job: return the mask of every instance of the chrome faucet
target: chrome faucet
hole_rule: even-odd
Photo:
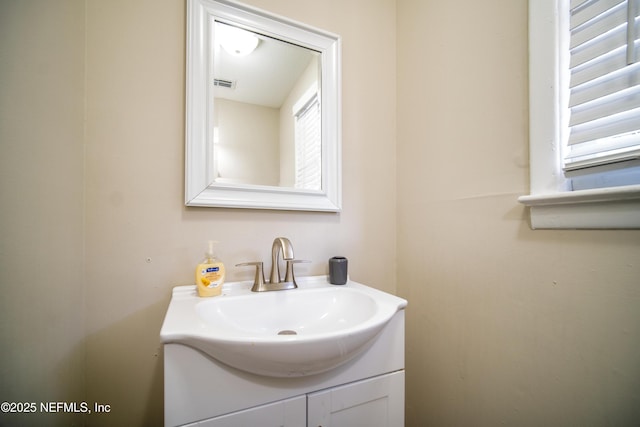
[[[269,282],[264,281],[264,275],[263,262],[250,262],[238,264],[235,266],[256,266],[254,282],[251,292],[258,292],[294,289],[298,287],[295,280],[293,266],[295,263],[310,262],[302,260],[295,260],[293,248],[291,242],[286,237],[277,237],[272,244],[272,263]],[[282,254],[282,258],[286,263],[286,270],[284,280],[281,279],[279,264],[280,264],[280,254]]]

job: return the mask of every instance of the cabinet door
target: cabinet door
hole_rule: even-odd
[[[404,371],[396,372],[315,393],[309,394],[307,400],[308,422],[307,427],[404,427]]]
[[[306,425],[306,396],[297,397],[249,409],[240,411],[192,424],[189,426],[206,427],[253,427],[257,426],[264,427],[300,427]]]

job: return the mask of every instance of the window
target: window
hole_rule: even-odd
[[[297,104],[294,106],[295,126],[295,168],[296,172],[295,181],[295,188],[315,190],[321,190],[321,128],[320,105],[317,93],[314,91],[310,97],[307,96],[303,97],[303,102],[301,106]]]
[[[529,0],[530,109],[530,138],[531,194],[518,199],[531,208],[531,224],[533,228],[640,228],[640,61],[640,0]]]

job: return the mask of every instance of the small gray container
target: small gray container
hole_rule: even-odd
[[[346,257],[336,256],[329,259],[329,280],[331,284],[338,285],[342,285],[346,284],[348,275],[348,261]]]

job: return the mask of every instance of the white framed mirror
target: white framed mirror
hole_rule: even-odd
[[[186,128],[185,203],[189,206],[199,206],[340,212],[341,208],[341,45],[339,36],[234,1],[224,0],[187,0]]]

